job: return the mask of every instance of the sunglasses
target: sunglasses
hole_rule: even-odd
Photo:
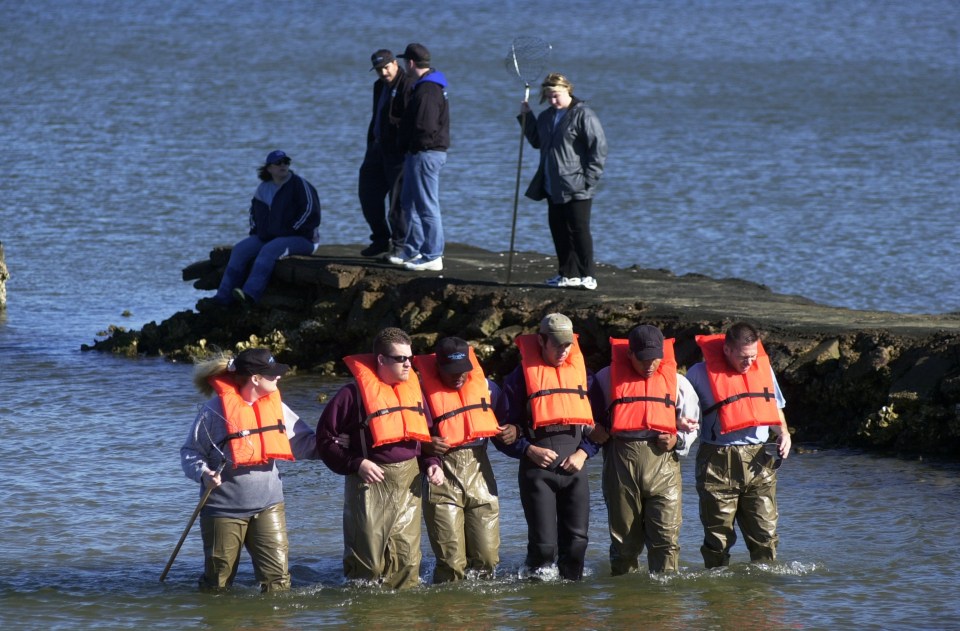
[[[273,163],[270,163],[274,166],[288,165],[290,164],[290,160],[284,159]]]
[[[399,364],[404,364],[412,360],[412,356],[396,355],[382,355]]]

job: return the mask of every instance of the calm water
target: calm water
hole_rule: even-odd
[[[355,189],[370,98],[369,52],[421,39],[452,83],[453,148],[441,182],[447,237],[500,251],[508,248],[519,135],[514,118],[523,87],[501,62],[514,36],[538,34],[554,44],[553,68],[565,72],[598,112],[610,138],[610,158],[593,220],[598,256],[604,262],[746,278],[834,305],[908,312],[946,312],[960,309],[957,153],[960,146],[960,6],[953,2],[613,2],[513,3],[483,5],[457,0],[431,6],[362,7],[336,3],[54,2],[0,2],[0,143],[12,159],[0,209],[0,236],[11,272],[8,310],[0,315],[0,426],[6,483],[1,486],[0,621],[5,628],[346,626],[419,628],[473,624],[482,628],[824,628],[951,627],[960,616],[956,538],[960,501],[958,466],[884,459],[845,451],[797,455],[781,471],[781,563],[750,567],[739,543],[733,569],[718,573],[701,570],[692,459],[685,461],[683,573],[668,580],[607,576],[605,516],[596,461],[588,579],[578,585],[528,584],[517,578],[526,532],[516,492],[515,463],[495,458],[504,509],[501,577],[491,583],[424,589],[402,595],[352,591],[340,586],[340,479],[315,462],[285,467],[295,590],[278,598],[259,597],[246,562],[235,594],[212,598],[194,592],[202,554],[194,531],[163,587],[156,581],[195,503],[197,489],[180,474],[177,452],[199,401],[189,386],[189,367],[157,360],[126,360],[77,350],[110,324],[135,327],[191,307],[202,294],[180,280],[181,268],[241,236],[258,163],[269,149],[283,147],[321,192],[326,242],[364,242]],[[552,252],[542,205],[520,200],[518,248]],[[305,375],[283,380],[292,407],[313,423],[321,409],[316,395],[338,387]],[[534,153],[525,150],[524,181],[533,173]]]

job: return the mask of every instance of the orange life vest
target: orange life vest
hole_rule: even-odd
[[[469,347],[469,357],[473,367],[464,384],[458,391],[445,386],[440,379],[435,354],[414,356],[413,362],[418,371],[432,416],[439,433],[446,443],[452,447],[472,442],[480,438],[495,436],[499,433],[497,419],[493,411],[490,392],[483,370],[475,356],[473,348]]]
[[[234,468],[270,463],[270,459],[295,460],[286,431],[280,393],[275,391],[258,399],[251,405],[243,399],[233,379],[225,376],[210,377],[208,382],[220,398],[226,423],[227,435],[225,439],[228,448],[229,456]]]
[[[375,363],[376,359],[373,354],[360,354],[344,357],[344,361],[356,380],[367,415],[363,421],[363,425],[369,428],[373,441],[373,447],[409,440],[430,442],[431,439],[423,405],[420,384],[415,372],[411,371],[408,380],[391,386],[384,383],[378,376]]]
[[[744,375],[730,367],[724,355],[725,336],[720,334],[695,337],[703,354],[713,396],[716,403],[703,411],[705,415],[717,410],[721,434],[752,427],[767,426],[777,426],[781,424],[769,358],[760,342],[757,343],[757,358]]]
[[[656,372],[648,378],[641,378],[633,369],[629,354],[629,340],[610,338],[612,357],[610,369],[611,417],[611,433],[628,431],[651,430],[673,434],[677,433],[676,420],[677,366],[674,353],[674,338],[664,339],[663,350],[664,355]]]
[[[521,359],[534,429],[552,425],[593,425],[592,411],[587,394],[587,378],[584,359],[579,347],[576,336],[566,360],[558,367],[548,366],[542,359],[540,346],[537,333],[517,336],[515,342],[521,351]]]

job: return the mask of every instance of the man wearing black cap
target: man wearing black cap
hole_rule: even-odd
[[[289,555],[282,481],[276,460],[318,459],[314,432],[280,398],[277,381],[289,371],[289,366],[276,362],[267,348],[255,348],[241,351],[234,360],[221,357],[198,364],[194,370],[194,384],[206,396],[214,395],[202,406],[180,451],[182,469],[187,477],[199,483],[201,498],[209,488],[210,493],[199,514],[205,561],[200,583],[202,589],[221,590],[231,586],[237,571],[242,548],[246,548],[253,563],[256,579],[263,591],[284,591],[290,588]]]
[[[463,339],[445,336],[436,343],[434,354],[414,356],[414,365],[419,373],[424,396],[434,420],[432,447],[424,447],[442,459],[445,481],[442,485],[425,487],[423,503],[424,517],[431,545],[437,560],[433,576],[434,583],[463,580],[469,572],[480,578],[493,578],[499,559],[499,503],[496,483],[487,452],[487,438],[492,437],[496,446],[516,441],[516,426],[504,424],[507,416],[506,401],[497,385],[485,377],[472,349]]]
[[[611,572],[614,576],[639,570],[638,557],[646,546],[649,572],[676,572],[679,565],[679,538],[681,522],[681,474],[678,457],[686,454],[695,439],[700,413],[698,396],[685,377],[677,373],[673,339],[666,339],[656,326],[640,325],[630,331],[627,339],[611,339],[612,363],[597,373],[591,392],[591,399],[598,426],[590,439],[600,442],[604,433],[610,435],[603,445],[602,485],[609,523]]]
[[[415,78],[411,99],[401,122],[399,132],[400,146],[405,151],[401,197],[401,204],[407,229],[403,247],[387,260],[392,263],[414,271],[439,271],[443,269],[442,258],[445,244],[439,200],[439,175],[445,163],[450,142],[449,133],[449,109],[446,78],[441,72],[431,67],[430,51],[423,44],[411,43],[399,57],[405,60],[408,73]]]
[[[534,577],[545,574],[555,562],[560,578],[575,580],[582,579],[588,540],[590,493],[585,461],[600,448],[585,437],[593,426],[593,414],[587,394],[594,375],[587,371],[570,318],[560,313],[552,313],[542,318],[538,333],[518,336],[515,341],[520,350],[522,364],[505,378],[503,389],[509,404],[509,422],[519,427],[519,440],[501,450],[520,461],[518,476],[519,492],[528,528],[528,543],[525,564]]]
[[[359,173],[358,193],[363,215],[371,230],[371,244],[360,252],[364,257],[389,256],[392,252],[391,247],[398,248],[402,245],[406,230],[402,217],[400,202],[400,190],[404,153],[398,142],[399,125],[409,101],[413,83],[412,77],[401,68],[390,50],[380,49],[371,55],[372,71],[376,71],[380,78],[373,84],[373,107],[371,119],[368,127],[366,152]],[[385,198],[389,198],[389,207],[385,210]]]

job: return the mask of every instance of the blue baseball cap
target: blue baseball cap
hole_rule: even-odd
[[[278,162],[284,161],[289,164],[291,162],[291,158],[282,150],[274,150],[268,154],[265,161],[265,165],[269,165],[274,164]]]

